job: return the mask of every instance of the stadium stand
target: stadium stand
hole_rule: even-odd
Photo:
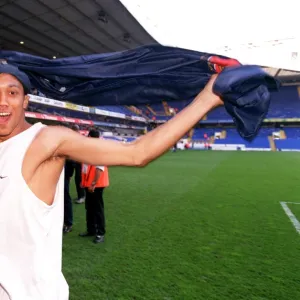
[[[242,145],[247,149],[270,149],[274,150],[291,149],[300,149],[300,127],[297,118],[300,118],[300,102],[298,88],[297,86],[285,86],[277,93],[271,95],[271,103],[269,112],[266,118],[269,122],[264,124],[255,140],[251,142],[247,142],[241,138],[234,127],[231,119],[223,107],[216,108],[201,122],[201,127],[197,126],[193,130],[186,134],[183,138],[196,143],[208,143],[214,145]],[[49,100],[40,102],[36,100],[31,102],[28,108],[28,112],[41,114],[45,119],[54,120],[57,116],[63,121],[65,117],[68,122],[73,119],[81,120],[83,129],[87,129],[91,124],[103,132],[109,131],[112,136],[106,138],[121,140],[132,141],[138,136],[144,133],[145,130],[149,131],[168,120],[176,113],[183,109],[189,104],[190,100],[180,101],[163,101],[150,105],[147,104],[135,106],[101,106],[94,108],[83,108],[72,104],[60,105],[49,105],[49,101],[53,101],[57,104],[59,101],[48,99]],[[291,123],[285,122],[286,119],[296,122]],[[38,99],[46,99],[42,97],[35,97]],[[29,117],[36,117],[33,114]],[[49,118],[44,116],[49,114]]]
[[[100,106],[96,108],[107,111],[119,113],[124,114],[130,116],[137,116],[137,114],[135,113],[123,106]]]
[[[172,116],[157,116],[159,115],[155,116],[155,119],[159,121],[165,121],[169,120]]]
[[[291,118],[300,117],[300,101],[297,86],[285,86],[280,89],[279,92],[271,94],[271,102],[269,112],[266,118]],[[209,113],[207,119],[210,120],[230,120],[230,117],[226,111],[223,107],[219,107]]]
[[[300,139],[300,128],[296,128],[286,127],[284,129],[287,139]]]
[[[223,107],[217,107],[207,115],[207,120],[219,120],[217,121],[224,120],[229,120],[230,118],[230,117],[226,111]]]
[[[208,142],[219,149],[224,145],[230,146],[241,145],[246,149],[282,151],[287,150],[300,150],[300,103],[299,92],[300,90],[298,86],[283,86],[279,92],[271,95],[271,102],[269,111],[265,119],[264,125],[259,132],[258,136],[251,142],[247,142],[241,138],[233,126],[229,116],[223,107],[217,108],[208,114],[206,121],[202,121],[201,128],[196,127],[192,137],[193,142],[206,144]],[[207,138],[204,137],[206,134]]]
[[[300,139],[289,138],[289,139],[276,140],[275,143],[277,150],[300,150]]]
[[[276,93],[272,94],[270,109],[267,118],[291,118],[300,117],[300,101],[297,87],[295,86],[289,86],[285,87],[282,87],[278,93]]]
[[[224,139],[219,139],[215,140],[214,144],[231,144],[235,145],[242,144],[246,146],[248,148],[270,148],[270,144],[267,138],[268,137],[258,137],[252,142],[248,142],[244,140],[240,137],[236,136],[237,137],[233,137]]]
[[[298,90],[298,86],[283,86],[278,93],[272,93],[271,98],[270,110],[266,118],[291,118],[300,117],[300,103]],[[165,121],[170,118],[166,112],[165,108],[162,102],[150,105],[141,105],[137,107],[144,113],[142,114],[151,118],[155,117],[156,120]],[[224,107],[218,107],[208,114],[207,120],[212,121],[231,121],[231,118],[226,111]],[[179,111],[188,105],[190,101],[186,100],[187,101],[177,101],[167,102],[168,107],[173,108]]]
[[[220,131],[223,129],[216,128],[210,129],[212,128],[195,128],[194,133],[192,137],[193,140],[202,140],[204,139],[204,135],[207,134],[209,138],[210,137],[215,135],[213,134],[218,131]]]
[[[300,117],[300,103],[298,90],[298,86],[283,86],[278,93],[272,93],[271,98],[270,110],[266,118],[291,118]],[[162,121],[167,121],[170,117],[166,112],[165,108],[162,102],[150,105],[142,105],[138,106],[144,115],[150,118],[156,117],[154,119]],[[212,121],[231,121],[231,118],[223,107],[218,107],[208,114],[207,120]],[[190,101],[186,100],[187,101],[178,101],[166,102],[169,108],[173,108],[179,111],[186,107]]]
[[[95,128],[99,130],[104,138],[113,139],[121,141],[133,140],[140,135],[144,133],[148,126],[146,119],[138,115],[125,107],[118,106],[112,107],[108,106],[99,108],[76,105],[66,102],[41,97],[34,95],[30,95],[30,100],[28,108],[26,112],[26,118],[31,124],[41,120],[46,124],[56,124],[67,126],[73,123],[78,124],[82,134],[86,134],[90,128]]]
[[[165,116],[166,114],[162,103],[154,103],[156,104],[152,104],[151,106],[149,105],[151,112],[152,110],[153,115]]]

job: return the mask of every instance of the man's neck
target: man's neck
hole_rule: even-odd
[[[21,122],[23,123],[18,124],[18,126],[12,131],[14,132],[10,132],[12,133],[6,136],[0,137],[0,143],[10,139],[11,138],[25,131],[32,126],[32,125],[27,122],[26,121],[25,119],[24,121]]]

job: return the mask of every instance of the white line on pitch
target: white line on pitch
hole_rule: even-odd
[[[282,203],[293,204],[300,204],[300,202],[284,202]]]
[[[286,214],[287,215],[294,226],[297,232],[300,234],[300,223],[292,212],[289,208],[287,204],[287,202],[280,202],[280,203]],[[298,202],[297,204],[299,204]]]

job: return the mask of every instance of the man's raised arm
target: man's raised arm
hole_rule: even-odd
[[[132,166],[144,166],[161,155],[169,149],[196,124],[211,110],[217,106],[222,105],[221,99],[212,92],[212,88],[215,77],[214,75],[205,88],[198,95],[191,104],[166,123],[153,130],[134,142],[126,144],[118,142],[101,139],[97,139],[84,137],[68,129],[62,129],[56,132],[56,136],[59,140],[57,146],[56,155],[64,156],[77,161],[94,165],[102,165],[111,166],[115,165]]]

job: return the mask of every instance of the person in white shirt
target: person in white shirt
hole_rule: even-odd
[[[27,75],[14,66],[7,64],[0,64],[0,245],[0,290],[1,300],[67,300],[69,296],[68,286],[62,273],[62,241],[64,190],[64,168],[65,160],[69,159],[90,165],[118,166],[128,166],[143,167],[167,151],[204,116],[215,107],[223,104],[222,100],[212,92],[212,87],[216,76],[212,77],[206,86],[189,106],[179,113],[171,120],[132,143],[125,143],[108,140],[85,137],[67,128],[56,126],[46,126],[40,123],[31,126],[25,119],[25,112],[29,100],[30,82]]]

